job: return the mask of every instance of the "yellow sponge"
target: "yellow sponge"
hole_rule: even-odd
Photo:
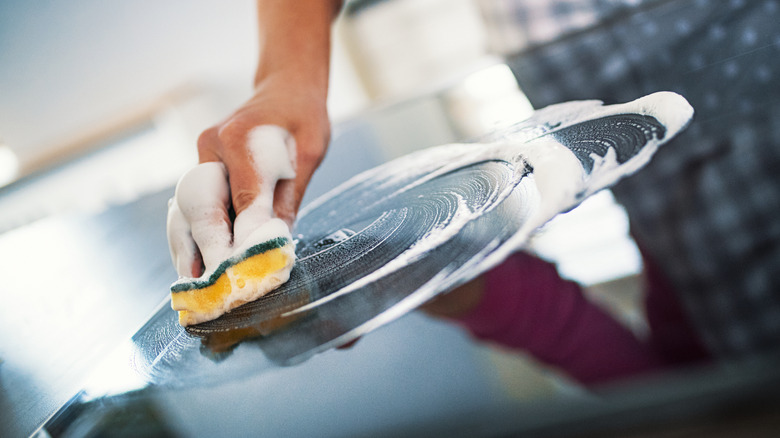
[[[205,279],[181,279],[171,286],[172,300],[171,307],[179,313],[179,324],[186,326],[212,320],[236,307],[259,298],[287,281],[295,259],[293,242],[284,237],[279,237],[251,247],[241,254],[225,261],[210,275]]]

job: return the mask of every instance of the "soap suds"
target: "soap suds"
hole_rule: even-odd
[[[487,203],[489,209],[498,204],[517,186],[521,178],[529,178],[538,193],[528,195],[528,202],[538,202],[532,215],[512,237],[488,254],[481,255],[480,272],[500,263],[511,253],[523,248],[532,233],[559,213],[571,209],[588,196],[616,182],[620,177],[633,173],[647,162],[659,146],[687,125],[694,111],[683,97],[671,92],[659,92],[625,104],[603,106],[600,101],[571,102],[552,106],[538,111],[515,131],[504,137],[480,144],[451,144],[428,149],[405,156],[381,167],[358,175],[312,203],[299,216],[327,205],[328,201],[354,187],[364,186],[385,194],[368,208],[456,170],[482,162],[491,161],[511,162],[515,169],[513,180],[503,192]],[[592,171],[586,171],[572,151],[555,139],[554,133],[584,121],[620,114],[638,114],[652,117],[667,129],[665,138],[651,138],[638,153],[621,164],[611,148],[602,156],[591,154],[594,164]],[[324,297],[286,314],[290,315],[308,310],[348,294],[403,268],[453,238],[466,224],[484,214],[484,210],[471,211],[465,202],[458,201],[459,207],[444,225],[434,227],[406,250],[379,269]],[[534,169],[528,174],[523,173],[527,169]],[[400,189],[391,191],[400,185]]]
[[[250,131],[247,138],[247,145],[254,168],[261,179],[258,195],[248,207],[238,215],[231,226],[228,210],[231,201],[228,174],[224,165],[218,161],[199,164],[182,176],[177,186],[174,198],[170,201],[167,230],[172,260],[180,277],[173,285],[173,289],[180,288],[189,283],[200,283],[208,281],[217,270],[245,259],[249,251],[260,244],[279,238],[285,238],[290,244],[290,260],[294,260],[294,246],[289,227],[280,219],[273,216],[273,193],[278,180],[295,178],[295,140],[287,131],[277,126],[259,126]],[[246,298],[248,288],[271,290],[286,281],[292,268],[292,261],[287,267],[265,279],[240,286],[231,278],[233,290],[220,314],[229,309],[230,302]],[[202,258],[204,271],[200,277],[192,278],[193,266],[199,253]]]
[[[223,164],[218,162],[201,163],[183,175],[177,186],[174,199],[181,213],[190,235],[201,254],[206,271],[213,271],[229,254],[233,240],[228,214],[228,207],[230,200],[230,193],[227,180],[227,173]],[[180,272],[180,275],[192,275]]]
[[[295,166],[296,146],[294,137],[281,127],[275,126],[259,126],[249,132],[247,144],[254,168],[261,178],[258,196],[235,220],[234,229],[235,242],[243,242],[252,234],[259,224],[263,224],[273,217],[273,196],[275,187],[279,179],[293,179],[295,175]]]

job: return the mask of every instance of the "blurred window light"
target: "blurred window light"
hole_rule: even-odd
[[[489,97],[500,97],[508,93],[516,93],[518,89],[518,85],[512,72],[506,64],[497,64],[473,73],[466,77],[462,84],[464,91],[474,97],[488,98]]]
[[[360,0],[348,5],[344,25],[345,39],[350,55],[370,97],[374,100],[399,100],[424,92],[451,80],[456,73],[459,77],[486,57],[484,30],[479,11],[472,0],[398,0],[390,1]]]
[[[531,116],[533,112],[533,107],[525,95],[520,89],[512,71],[506,64],[501,63],[491,65],[473,72],[467,76],[456,86],[448,90],[444,96],[448,112],[454,123],[458,128],[462,138],[476,138],[494,130],[510,126]]]
[[[555,262],[562,276],[587,286],[608,282],[638,275],[642,269],[642,261],[638,248],[629,233],[629,221],[625,210],[616,201],[609,190],[604,190],[589,198],[576,208],[566,213],[559,215],[543,227],[531,242],[531,247],[534,252],[544,258]]]
[[[19,162],[17,157],[11,148],[4,144],[0,140],[0,187],[4,186],[16,179],[19,167]]]

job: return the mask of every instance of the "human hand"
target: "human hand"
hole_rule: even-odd
[[[313,173],[323,159],[330,136],[330,128],[324,96],[319,89],[309,90],[306,86],[280,72],[258,84],[255,95],[224,121],[204,131],[198,141],[199,162],[222,162],[226,166],[230,188],[232,206],[236,216],[240,216],[267,189],[273,191],[273,210],[276,216],[292,226],[305,191]],[[277,163],[279,157],[265,155],[264,145],[258,145],[260,150],[253,150],[249,140],[254,129],[268,125],[282,127],[287,134],[284,138],[295,174],[294,178],[283,178],[274,186],[270,187],[264,179],[275,170],[268,165]],[[263,138],[267,142],[279,142],[278,138]]]
[[[274,217],[280,218],[291,228],[309,180],[325,154],[330,132],[324,93],[315,87],[306,87],[295,75],[278,73],[260,81],[253,97],[222,122],[204,131],[198,140],[199,166],[183,176],[177,187],[176,195],[169,206],[168,235],[172,258],[180,276],[196,276],[220,263],[234,244],[240,244],[254,230]]]

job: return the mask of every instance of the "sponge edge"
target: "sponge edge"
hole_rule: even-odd
[[[259,298],[280,286],[288,280],[295,260],[294,244],[289,237],[283,236],[261,242],[246,249],[225,261],[212,273],[198,279],[182,278],[171,286],[171,307],[179,313],[179,322],[183,327],[215,319],[241,305]]]

